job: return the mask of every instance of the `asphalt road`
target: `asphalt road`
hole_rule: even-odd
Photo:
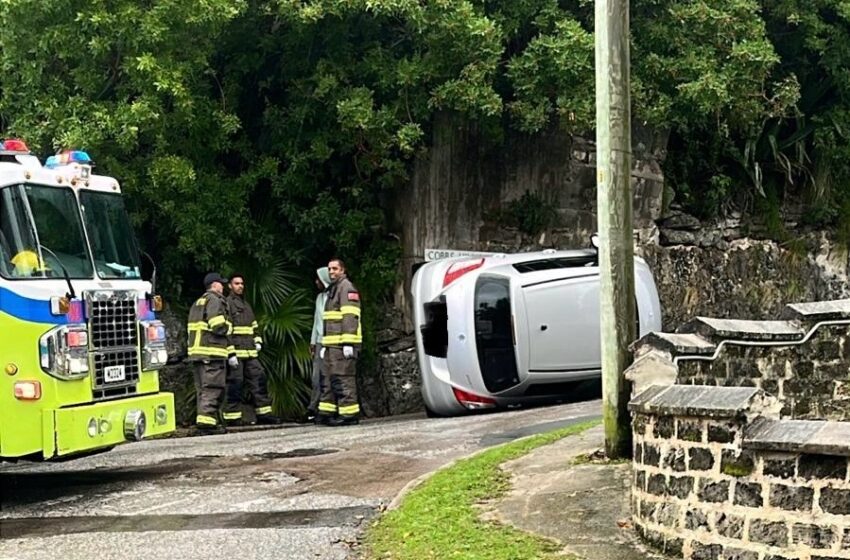
[[[122,446],[107,453],[63,463],[24,463],[0,465],[0,560],[183,559],[347,559],[362,530],[410,480],[481,448],[598,417],[601,405],[598,400],[450,419],[426,419],[423,415],[368,422],[355,427],[335,428],[304,426],[203,437],[157,440]]]

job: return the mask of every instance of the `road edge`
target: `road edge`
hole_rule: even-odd
[[[515,439],[498,444],[485,447],[462,457],[458,457],[430,472],[420,475],[407,483],[395,496],[381,513],[380,515],[393,510],[398,509],[405,497],[413,490],[438,473],[455,466],[458,462],[473,458],[483,453],[502,446],[508,445],[538,436],[542,433],[548,432],[542,432],[519,437]],[[573,425],[600,420],[601,416],[582,416],[568,419],[569,423],[556,429],[566,428]]]

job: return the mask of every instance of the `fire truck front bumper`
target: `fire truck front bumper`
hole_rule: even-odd
[[[175,412],[173,394],[168,393],[153,394],[81,406],[45,410],[43,427],[45,459],[89,452],[111,447],[129,441],[138,441],[145,438],[167,434],[175,430]]]

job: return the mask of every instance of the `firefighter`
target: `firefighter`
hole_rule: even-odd
[[[359,423],[360,408],[358,402],[356,382],[356,362],[362,343],[360,316],[360,296],[358,291],[347,277],[345,264],[340,258],[334,258],[329,262],[328,267],[331,283],[328,289],[323,319],[324,323],[324,332],[320,357],[322,358],[322,393],[319,405],[319,423],[336,426]]]
[[[189,312],[188,323],[188,350],[189,360],[195,363],[195,384],[197,399],[196,427],[200,433],[223,433],[225,428],[219,422],[218,416],[224,399],[226,372],[226,366],[236,367],[238,363],[235,353],[235,348],[228,342],[232,327],[227,312],[227,303],[223,293],[227,280],[217,273],[208,273],[203,280],[207,292],[194,303]]]
[[[228,310],[233,326],[231,339],[238,359],[238,366],[228,367],[227,378],[227,395],[224,418],[228,424],[238,425],[242,423],[243,382],[247,385],[250,396],[249,404],[253,406],[258,424],[280,424],[282,420],[272,414],[272,409],[265,372],[258,358],[263,342],[253,310],[244,298],[245,283],[243,274],[232,274],[230,280],[227,301]]]
[[[321,374],[322,360],[319,356],[323,353],[321,340],[324,333],[323,318],[327,297],[327,290],[331,282],[328,269],[325,265],[317,270],[315,281],[318,292],[315,302],[313,329],[311,334],[310,347],[313,364],[311,383],[311,395],[307,410],[306,421],[316,421],[319,400],[321,396]]]

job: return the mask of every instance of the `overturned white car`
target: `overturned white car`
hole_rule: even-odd
[[[453,415],[476,409],[502,407],[549,400],[569,395],[574,389],[574,382],[599,377],[601,372],[599,302],[599,272],[597,250],[555,251],[447,259],[426,263],[415,272],[412,284],[418,357],[422,378],[422,393],[429,415]],[[636,297],[639,335],[662,329],[660,303],[653,277],[645,261],[635,257]]]

